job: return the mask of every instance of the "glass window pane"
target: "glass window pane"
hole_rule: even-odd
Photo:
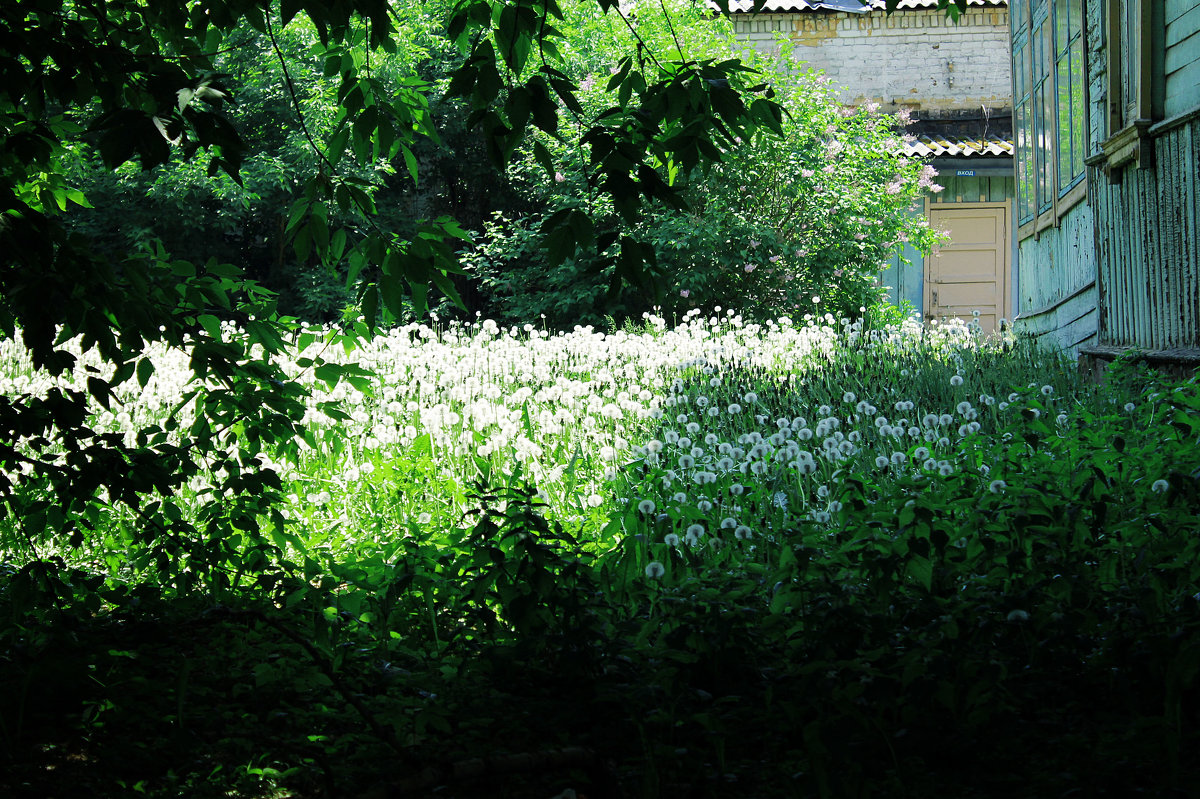
[[[1077,37],[1071,46],[1071,102],[1073,118],[1075,122],[1072,129],[1072,153],[1071,172],[1074,179],[1083,176],[1085,169],[1084,160],[1086,148],[1085,135],[1087,110],[1084,101],[1085,81],[1082,37]]]
[[[1057,64],[1057,137],[1058,149],[1057,156],[1059,167],[1059,187],[1060,192],[1071,184],[1073,176],[1071,172],[1072,158],[1071,150],[1073,139],[1071,133],[1074,119],[1072,115],[1070,83],[1071,78],[1069,58],[1063,58]]]

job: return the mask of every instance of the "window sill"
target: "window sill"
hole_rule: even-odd
[[[1153,121],[1145,118],[1135,120],[1124,128],[1101,143],[1101,152],[1086,160],[1090,165],[1103,167],[1106,174],[1112,182],[1120,182],[1123,168],[1133,163],[1140,169],[1153,168],[1155,162],[1154,143],[1150,131]]]
[[[1085,178],[1057,200],[1056,204],[1044,211],[1035,218],[1028,221],[1018,227],[1017,232],[1017,241],[1023,241],[1031,237],[1040,238],[1044,231],[1058,226],[1061,220],[1069,211],[1086,198],[1087,194],[1087,179]]]

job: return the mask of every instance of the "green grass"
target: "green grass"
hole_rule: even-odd
[[[260,518],[265,561],[210,589],[169,590],[131,511],[106,505],[103,533],[77,546],[0,519],[8,575],[0,585],[0,608],[10,619],[0,671],[14,690],[0,704],[0,756],[14,771],[0,789],[36,796],[58,780],[82,780],[93,795],[122,795],[135,784],[153,795],[341,795],[410,779],[416,796],[448,783],[441,795],[551,795],[568,787],[635,796],[1119,795],[1200,785],[1185,753],[1195,746],[1196,674],[1200,667],[1200,447],[1200,391],[1122,366],[1101,387],[1082,381],[1071,364],[1018,341],[981,341],[967,329],[873,328],[830,318],[751,325],[730,314],[603,335],[588,329],[560,335],[490,325],[410,326],[356,347],[327,330],[303,334],[288,369],[311,390],[305,445],[256,464],[278,474],[286,500],[279,516]],[[187,358],[162,351],[150,382],[92,423],[132,439],[144,425],[189,424]],[[31,588],[31,566],[55,556],[96,586],[58,601]],[[480,782],[440,775],[420,786],[412,775],[431,764],[507,755]],[[0,342],[5,394],[50,390],[9,342]],[[352,382],[318,380],[307,363],[317,356],[359,365],[372,374]],[[177,500],[184,513],[203,514],[221,475],[197,475]]]

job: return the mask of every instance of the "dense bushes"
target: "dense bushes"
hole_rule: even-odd
[[[655,207],[636,222],[621,220],[611,205],[596,201],[588,151],[580,129],[566,130],[561,140],[540,136],[543,155],[527,148],[507,174],[533,210],[522,215],[498,210],[469,257],[494,317],[513,324],[545,314],[553,326],[603,322],[606,317],[636,316],[656,305],[669,314],[722,304],[761,318],[818,311],[852,315],[880,300],[876,280],[880,264],[904,240],[924,250],[934,241],[932,232],[909,209],[936,174],[927,166],[898,156],[901,122],[869,107],[842,109],[824,79],[787,55],[774,60],[741,50],[738,54],[763,75],[788,113],[782,138],[765,131],[731,147],[711,170],[675,176],[686,188],[687,208]],[[606,220],[611,235],[629,235],[652,245],[657,285],[620,283],[615,239],[608,249],[581,250],[560,263],[548,255],[539,231],[544,219],[578,207]],[[629,31],[584,18],[577,22],[580,42],[573,61],[582,72],[587,117],[605,110],[611,53],[634,45]],[[672,9],[685,51],[719,59],[738,49],[726,20],[707,18],[702,12]],[[670,43],[671,32],[660,11],[649,9],[638,16],[638,34]],[[548,153],[559,170],[553,182],[547,181],[540,164]]]

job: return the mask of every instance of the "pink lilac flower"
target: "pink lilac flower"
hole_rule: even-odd
[[[562,172],[556,172],[554,178],[556,183],[563,183],[566,179]]]
[[[779,255],[773,255],[767,259],[773,264],[777,263],[783,257]]]
[[[815,171],[810,169],[802,168],[801,171],[801,176],[805,178],[811,178],[815,175]]]
[[[686,289],[682,289],[680,292],[680,296],[683,298],[688,298],[690,295],[690,290]]]
[[[753,272],[757,265],[752,263],[748,263],[744,266],[744,270],[747,274]]]

